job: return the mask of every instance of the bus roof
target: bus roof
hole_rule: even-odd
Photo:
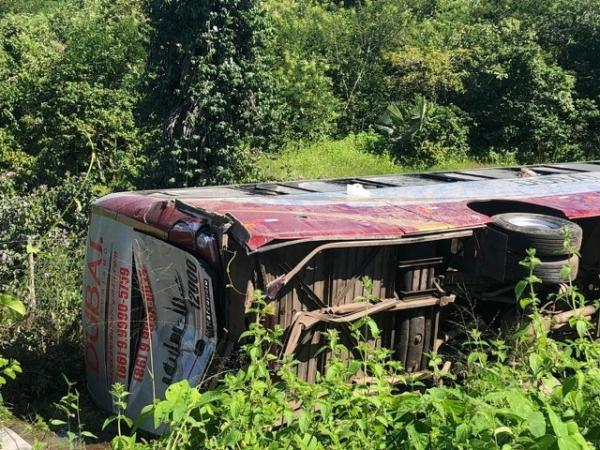
[[[489,223],[490,217],[472,206],[477,202],[508,200],[551,210],[567,218],[575,219],[600,216],[600,161],[570,163],[380,176],[326,180],[318,180],[180,189],[155,190],[113,194],[99,200],[96,205],[106,210],[167,231],[179,220],[191,216],[203,217],[231,225],[231,233],[252,252],[270,243],[284,241],[374,239],[395,239],[408,236],[481,227]]]

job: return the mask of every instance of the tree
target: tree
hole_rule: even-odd
[[[115,188],[129,188],[140,163],[140,139],[134,115],[137,95],[134,88],[145,63],[145,22],[137,2],[125,0],[96,0],[81,2],[46,3],[55,7],[38,13],[6,14],[0,18],[0,101],[3,107],[0,113],[0,171],[17,170],[33,185],[41,183],[59,184],[67,173],[78,174],[88,169],[93,156],[96,162],[93,172],[95,179]]]
[[[471,140],[472,147],[480,149],[496,148],[505,151],[516,151],[521,162],[540,162],[556,160],[572,160],[584,157],[584,148],[593,128],[592,123],[598,119],[598,109],[594,103],[577,97],[574,75],[558,65],[553,59],[537,42],[535,32],[528,29],[519,21],[511,18],[493,26],[488,24],[473,27],[468,35],[469,47],[476,49],[464,63],[468,74],[464,82],[465,92],[455,96],[453,101],[471,116],[477,126]]]
[[[321,25],[321,44],[329,69],[328,74],[334,82],[334,92],[342,103],[339,130],[344,133],[366,129],[374,123],[390,98],[390,92],[385,89],[386,62],[384,56],[389,51],[397,47],[410,16],[403,0],[389,0],[371,1],[359,1],[351,7],[334,7],[330,2],[327,22]]]
[[[252,153],[268,133],[269,119],[267,112],[270,99],[270,76],[265,64],[263,52],[269,37],[268,23],[265,12],[256,0],[211,0],[200,2],[193,0],[152,0],[148,12],[153,31],[146,89],[147,95],[142,110],[143,120],[149,123],[148,134],[150,142],[147,149],[153,160],[149,167],[153,182],[184,186],[240,181],[253,177]]]

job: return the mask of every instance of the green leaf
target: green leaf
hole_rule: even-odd
[[[535,444],[532,448],[536,450],[552,450],[556,449],[556,445],[557,439],[553,436],[549,435],[545,435],[536,439],[536,443]]]
[[[557,443],[559,450],[582,450],[583,447],[572,437],[570,436],[562,436],[557,439]]]
[[[155,407],[155,405],[151,404],[143,407],[140,413],[141,416],[145,416],[151,414],[153,411]]]
[[[546,410],[555,435],[559,438],[563,437],[567,437],[569,434],[567,424],[563,422],[557,414],[547,405]]]
[[[214,391],[206,391],[202,393],[201,392],[200,401],[199,399],[198,405],[202,405],[219,401],[223,396],[223,393],[217,390],[212,390]]]
[[[427,434],[421,433],[418,431],[414,424],[412,423],[406,426],[406,431],[412,448],[419,450],[426,450],[428,443],[428,438]]]
[[[225,447],[232,447],[236,444],[242,439],[243,435],[240,431],[232,428],[229,428],[224,435],[223,435],[221,444]]]
[[[400,110],[396,104],[394,103],[393,103],[389,105],[387,109],[387,113],[392,117],[397,120],[403,120],[403,116]]]
[[[528,285],[528,284],[526,280],[520,280],[516,285],[514,290],[516,299],[520,300],[522,297],[524,292]]]
[[[39,247],[29,244],[27,244],[26,249],[26,253],[29,254],[39,254],[41,251]]]
[[[533,353],[529,355],[529,365],[533,373],[536,374],[539,372],[543,364],[543,360],[537,353]]]
[[[545,418],[542,412],[538,411],[533,411],[535,412],[531,413],[527,419],[527,423],[529,430],[534,437],[539,438],[546,434],[546,423]]]
[[[26,309],[24,305],[20,300],[13,296],[6,294],[0,294],[0,306],[10,309],[16,313],[20,316],[24,316],[26,313]]]
[[[456,427],[455,431],[455,435],[457,442],[462,443],[466,443],[468,439],[469,433],[469,429],[467,423],[463,423]]]
[[[92,439],[98,439],[97,436],[92,433],[88,431],[82,431],[81,434],[81,436],[86,437]]]
[[[103,429],[101,430],[105,430],[112,422],[116,420],[116,417],[108,417],[103,423],[101,428]]]
[[[304,411],[301,411],[298,419],[298,428],[302,433],[306,433],[309,431],[311,423],[312,423],[312,418],[310,414],[306,411],[302,410]]]
[[[576,329],[577,333],[580,338],[584,338],[586,336],[588,328],[588,323],[585,319],[580,319],[576,321]]]
[[[529,306],[534,303],[534,300],[530,298],[521,298],[519,301],[520,306],[523,310],[527,308]]]
[[[567,378],[563,380],[562,385],[562,393],[563,397],[565,397],[571,392],[577,389],[578,387],[578,382],[577,377],[573,376]]]
[[[376,337],[378,336],[380,332],[377,323],[373,320],[369,318],[368,319],[366,322],[366,323],[369,328],[371,335],[371,336]]]

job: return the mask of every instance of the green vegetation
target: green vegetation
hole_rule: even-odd
[[[246,368],[226,374],[218,387],[202,393],[185,382],[174,384],[168,390],[165,399],[156,403],[153,410],[155,425],[166,424],[170,429],[160,440],[146,443],[122,431],[113,441],[113,449],[233,449],[237,448],[364,449],[410,448],[417,449],[591,449],[600,443],[600,342],[590,339],[592,324],[582,317],[573,316],[570,325],[577,330],[577,338],[564,342],[554,340],[541,313],[536,287],[540,281],[532,272],[540,262],[531,250],[524,263],[531,274],[517,286],[516,293],[524,312],[519,329],[506,341],[472,328],[451,374],[442,369],[442,356],[433,353],[430,359],[430,378],[425,379],[402,372],[402,368],[390,359],[390,350],[372,348],[368,341],[380,335],[376,324],[369,316],[352,324],[352,333],[357,342],[358,357],[342,345],[336,331],[327,331],[328,346],[324,349],[331,357],[327,371],[312,385],[297,378],[294,359],[275,357],[284,332],[281,328],[269,330],[260,323],[269,313],[269,306],[259,292],[254,301],[256,320],[245,334],[244,350],[249,361]],[[554,301],[580,306],[582,299],[578,291],[569,285]],[[116,403],[124,398],[123,388],[115,388]],[[368,374],[372,382],[365,384],[355,380]],[[120,415],[113,419],[127,424],[127,420]]]
[[[516,160],[513,153],[501,154],[490,152],[485,159],[480,160],[446,156],[438,161],[430,161],[430,164],[418,163],[416,159],[412,160],[410,165],[401,165],[396,162],[387,146],[383,136],[370,132],[363,132],[355,135],[351,134],[342,139],[323,139],[313,143],[304,144],[300,142],[289,143],[285,148],[273,154],[269,153],[263,154],[258,161],[259,171],[265,179],[284,180],[316,179],[321,178],[340,178],[367,175],[375,175],[408,172],[426,169],[431,171],[440,170],[453,170],[482,167],[492,165],[498,166],[516,164]]]
[[[205,3],[192,1],[169,2],[158,0],[149,2],[148,9],[152,34],[145,77],[141,119],[148,134],[146,153],[153,155],[150,161],[150,173],[156,174],[156,179],[142,180],[145,182],[185,186],[250,180],[253,176],[251,147],[260,146],[270,124],[268,117],[271,100],[269,81],[270,77],[265,55],[268,35],[266,12],[257,2],[250,0],[224,0]]]
[[[80,313],[81,260],[90,202],[114,190],[297,178],[323,178],[469,166],[600,158],[600,0],[550,0],[543,2],[444,0],[207,0],[5,0],[0,2],[0,302],[11,310],[18,298],[28,309],[22,320],[0,307],[0,370],[3,399],[24,416],[49,411],[42,406],[57,402],[69,422],[80,405],[73,385],[62,403],[61,373],[78,383],[82,376]],[[504,342],[491,340],[475,330],[450,380],[432,357],[434,385],[409,378],[380,354],[363,347],[363,360],[337,361],[316,385],[306,385],[293,375],[293,361],[280,361],[279,374],[270,373],[271,355],[261,351],[263,342],[276,343],[280,336],[257,326],[247,337],[248,368],[228,375],[216,391],[201,394],[185,385],[173,386],[168,399],[156,407],[157,419],[172,426],[171,433],[152,445],[126,433],[128,421],[120,414],[111,425],[120,428],[114,448],[198,448],[198,442],[207,447],[380,448],[411,446],[418,448],[581,448],[600,444],[598,343],[589,340],[586,321],[573,321],[580,337],[567,343],[553,340],[542,327],[533,293],[526,302],[526,322],[535,328],[536,340],[520,333]],[[369,387],[344,383],[366,366],[377,382]],[[85,430],[79,422],[68,429],[75,448]],[[377,332],[368,321],[355,326],[354,333]],[[345,353],[331,334],[329,352]],[[300,413],[291,414],[289,399],[301,401]],[[395,377],[411,391],[392,387],[388,376]],[[127,394],[116,389],[119,402]],[[13,381],[19,366],[25,372]]]
[[[516,2],[445,0],[392,0],[337,2],[321,0],[213,1],[200,5],[188,1],[139,0],[51,0],[3,3],[0,12],[0,169],[17,177],[16,187],[24,194],[40,184],[59,185],[66,173],[76,176],[91,166],[93,180],[102,190],[161,185],[180,186],[265,179],[256,166],[263,152],[272,157],[297,145],[306,146],[375,130],[383,134],[382,151],[397,165],[421,168],[466,160],[534,162],[598,157],[599,129],[597,46],[600,6],[597,0],[555,1],[523,5]]]
[[[290,144],[284,149],[274,155],[268,154],[263,156],[259,162],[260,170],[266,177],[279,180],[347,177],[374,174],[397,173],[403,171],[402,167],[397,165],[386,151],[381,151],[382,143],[379,137],[371,133],[362,133],[357,135],[350,135],[340,140],[323,140],[312,144],[302,145],[298,143]]]
[[[38,13],[6,12],[0,16],[0,105],[0,171],[15,172],[22,182],[16,186],[30,190],[41,184],[59,185],[66,174],[76,175],[87,170],[94,155],[94,176],[104,184],[113,187],[130,187],[140,168],[140,132],[135,123],[134,112],[138,98],[135,88],[144,64],[145,20],[137,4],[126,1],[94,1],[90,2],[57,2]]]

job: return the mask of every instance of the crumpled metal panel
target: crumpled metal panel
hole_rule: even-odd
[[[207,205],[203,204],[205,211],[220,214],[228,214],[241,224],[249,235],[246,245],[251,249],[256,249],[273,240],[324,239],[330,240],[349,239],[391,238],[418,232],[442,231],[455,227],[446,220],[439,220],[412,212],[408,209],[389,205],[377,206],[354,206],[347,204],[315,205],[264,205],[260,203],[245,203],[211,202]],[[482,216],[480,223],[485,223],[485,216]]]
[[[303,239],[318,240],[365,239],[376,238],[381,239],[463,228],[481,227],[489,222],[489,217],[471,210],[468,205],[471,201],[497,200],[516,200],[557,209],[570,219],[600,216],[600,172],[562,174],[525,178],[439,183],[426,185],[394,187],[365,190],[364,195],[348,195],[345,191],[268,196],[251,196],[223,198],[186,198],[179,201],[188,208],[206,216],[230,217],[246,231],[246,246],[252,251],[273,241]],[[131,193],[113,195],[99,201],[99,205],[162,229],[167,229],[177,221],[189,216],[175,208],[173,201],[154,196]]]

